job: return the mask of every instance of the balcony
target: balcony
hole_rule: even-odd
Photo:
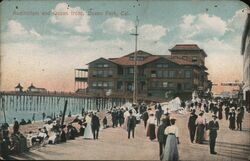
[[[132,74],[128,75],[123,75],[119,76],[119,78],[125,81],[133,81],[134,79],[134,75]],[[145,81],[146,80],[146,76],[137,76],[137,80],[140,81]]]
[[[78,82],[88,82],[88,78],[86,77],[75,77],[75,81]]]

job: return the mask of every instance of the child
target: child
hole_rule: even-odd
[[[107,117],[105,116],[103,120],[103,129],[107,128]]]

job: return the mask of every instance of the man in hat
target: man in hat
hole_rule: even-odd
[[[96,112],[94,112],[92,117],[91,124],[91,125],[93,136],[94,139],[98,139],[98,136],[100,125],[99,117],[98,117]]]
[[[210,150],[210,154],[217,154],[214,149],[215,149],[215,145],[217,136],[217,130],[219,130],[219,124],[217,120],[216,122],[217,117],[216,115],[212,115],[213,119],[213,120],[210,121],[208,125],[209,133],[209,138]]]
[[[170,126],[170,123],[169,116],[167,117],[162,116],[161,119],[161,123],[158,129],[157,133],[157,137],[159,144],[159,150],[160,160],[164,159],[163,158],[163,152],[166,142],[167,137],[164,133],[165,129],[169,126]]]
[[[195,135],[196,129],[196,120],[198,116],[195,114],[195,110],[194,108],[191,112],[188,123],[188,128],[190,133],[190,137],[191,143],[193,143]]]
[[[231,130],[235,130],[235,122],[236,118],[235,107],[232,107],[230,111],[232,112],[229,112],[229,127]]]
[[[243,131],[242,130],[242,123],[244,114],[240,107],[237,108],[236,118],[237,126],[237,130]]]
[[[113,123],[112,127],[115,128],[113,127],[117,127],[118,121],[117,119],[118,115],[116,108],[117,107],[114,107],[111,113],[112,119],[112,123]]]

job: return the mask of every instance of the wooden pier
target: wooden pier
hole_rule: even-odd
[[[118,98],[112,97],[103,97],[84,94],[75,93],[55,92],[34,93],[32,92],[0,92],[0,113],[5,112],[7,117],[7,122],[10,122],[14,117],[25,118],[27,119],[32,117],[32,114],[36,114],[40,116],[42,112],[46,113],[46,116],[53,116],[60,113],[63,109],[63,103],[68,99],[68,109],[67,113],[78,114],[82,112],[82,110],[86,111],[93,110],[106,110],[112,107],[117,106],[121,106],[128,101],[126,98],[116,97]],[[0,119],[0,122],[3,121],[3,119]]]

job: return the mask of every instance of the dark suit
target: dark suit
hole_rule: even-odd
[[[190,134],[190,139],[192,143],[193,143],[196,131],[196,126],[195,122],[196,124],[197,115],[195,114],[191,114],[189,118],[188,125],[189,130]]]
[[[219,125],[217,121],[211,120],[213,121],[210,121],[208,125],[208,129],[210,130],[209,135],[210,151],[210,153],[215,153],[215,151],[214,151],[217,135],[217,130],[219,130]]]
[[[136,124],[136,117],[131,115],[128,117],[127,127],[128,133],[128,137],[130,140],[130,133],[132,130],[132,136],[134,139],[134,131]]]
[[[160,153],[159,152],[160,158],[161,161],[163,158],[163,151],[166,143],[167,135],[164,134],[166,127],[170,126],[170,124],[168,124],[168,120],[166,119],[164,119],[163,122],[159,127],[157,133],[157,138],[159,143],[159,147]]]
[[[98,139],[98,136],[100,124],[99,117],[95,115],[92,116],[92,121],[91,125],[94,139]]]

